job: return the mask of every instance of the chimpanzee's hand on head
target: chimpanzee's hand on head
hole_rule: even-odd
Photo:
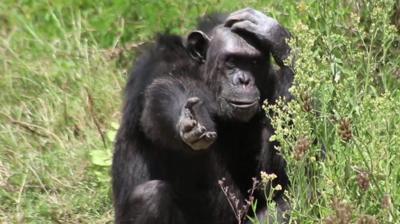
[[[192,97],[187,100],[181,113],[180,118],[177,125],[181,139],[194,150],[199,150],[206,149],[216,140],[217,136],[216,132],[208,130],[198,119],[198,115],[199,111],[198,109],[201,105],[201,100],[197,97]]]
[[[283,65],[283,61],[288,57],[290,52],[290,48],[286,42],[286,39],[290,38],[290,33],[284,28],[274,19],[258,11],[251,8],[247,8],[231,13],[225,21],[225,26],[230,27],[233,32],[238,33],[249,33],[257,39],[264,49],[270,50],[276,62],[281,66]]]

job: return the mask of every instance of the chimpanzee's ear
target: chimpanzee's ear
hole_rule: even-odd
[[[186,47],[191,57],[197,61],[202,62],[204,62],[206,58],[206,55],[210,39],[204,32],[198,30],[192,32],[188,35],[186,43]]]

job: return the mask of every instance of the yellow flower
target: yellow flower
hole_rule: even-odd
[[[308,7],[304,1],[300,1],[298,5],[297,4],[297,9],[298,9],[300,13],[305,13],[307,11]]]

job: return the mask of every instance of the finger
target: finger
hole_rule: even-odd
[[[217,136],[217,133],[215,132],[206,132],[200,137],[205,139],[207,139],[205,140],[211,141],[215,140]]]
[[[206,130],[206,128],[204,126],[200,125],[198,125],[197,128],[192,129],[190,132],[184,133],[184,137],[188,143],[192,144],[200,140],[201,138],[201,137]]]
[[[234,12],[229,15],[225,21],[225,25],[226,27],[230,27],[235,23],[245,20],[249,20],[250,21],[255,22],[255,18],[253,18],[253,14],[251,11],[253,10],[250,8],[246,8]]]
[[[206,130],[207,129],[203,126],[201,125],[200,124],[198,128],[200,133],[204,133]]]
[[[225,27],[230,27],[236,23],[242,21],[249,21],[253,23],[257,23],[257,20],[253,15],[249,14],[239,14],[235,15],[232,15],[227,18],[225,22]]]
[[[190,97],[192,98],[188,98],[186,104],[185,103],[185,108],[188,108],[189,110],[196,104],[201,100],[197,97]]]
[[[257,24],[260,22],[264,22],[264,21],[272,19],[272,18],[267,16],[261,12],[253,9],[251,8],[247,8],[231,13],[226,20],[225,25],[225,26],[229,27],[233,25],[236,22],[246,20],[250,21],[256,24]]]
[[[196,142],[192,143],[192,148],[196,150],[203,149],[207,149],[215,140],[217,136],[216,132],[207,132],[203,134]]]
[[[195,120],[189,119],[184,119],[182,122],[182,130],[183,132],[187,132],[193,129],[197,123]]]
[[[243,20],[239,20],[234,18],[229,17],[225,22],[224,26],[229,28],[233,26],[232,25],[240,21],[241,21]]]
[[[188,99],[186,103],[185,107],[188,111],[190,114],[190,118],[195,119],[196,119],[196,115],[194,110],[194,106],[200,103],[202,101],[197,97],[192,97]]]
[[[190,110],[188,108],[184,108],[184,113],[183,111],[184,115],[184,118],[191,119],[193,119],[193,117]]]
[[[238,22],[234,24],[231,28],[232,32],[243,32],[243,31],[251,33],[257,34],[257,26],[253,23],[247,20],[239,22]]]
[[[255,12],[260,12],[254,9],[249,7],[246,7],[246,8],[239,10],[233,12],[229,14],[228,18],[232,16],[245,15],[253,15],[257,13]]]

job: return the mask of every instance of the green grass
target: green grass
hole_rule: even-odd
[[[265,106],[275,112],[274,125],[278,131],[275,138],[281,142],[281,149],[288,161],[288,170],[293,186],[290,192],[293,208],[293,223],[354,223],[363,217],[372,216],[380,223],[400,223],[400,123],[400,42],[399,31],[400,5],[397,0],[397,14],[394,10],[395,2],[390,0],[360,1],[335,0],[331,1],[238,1],[222,0],[188,1],[166,0],[162,1],[128,0],[105,1],[73,0],[66,1],[24,0],[3,0],[0,8],[0,223],[111,223],[113,218],[109,172],[112,143],[120,117],[122,92],[135,47],[152,38],[155,33],[166,30],[183,35],[194,28],[197,17],[213,11],[229,11],[249,6],[270,14],[291,30],[295,37],[292,43],[295,55],[297,76],[293,90],[296,100],[288,105]],[[326,148],[326,159],[321,158],[321,148]],[[381,203],[389,198],[392,203]]]

